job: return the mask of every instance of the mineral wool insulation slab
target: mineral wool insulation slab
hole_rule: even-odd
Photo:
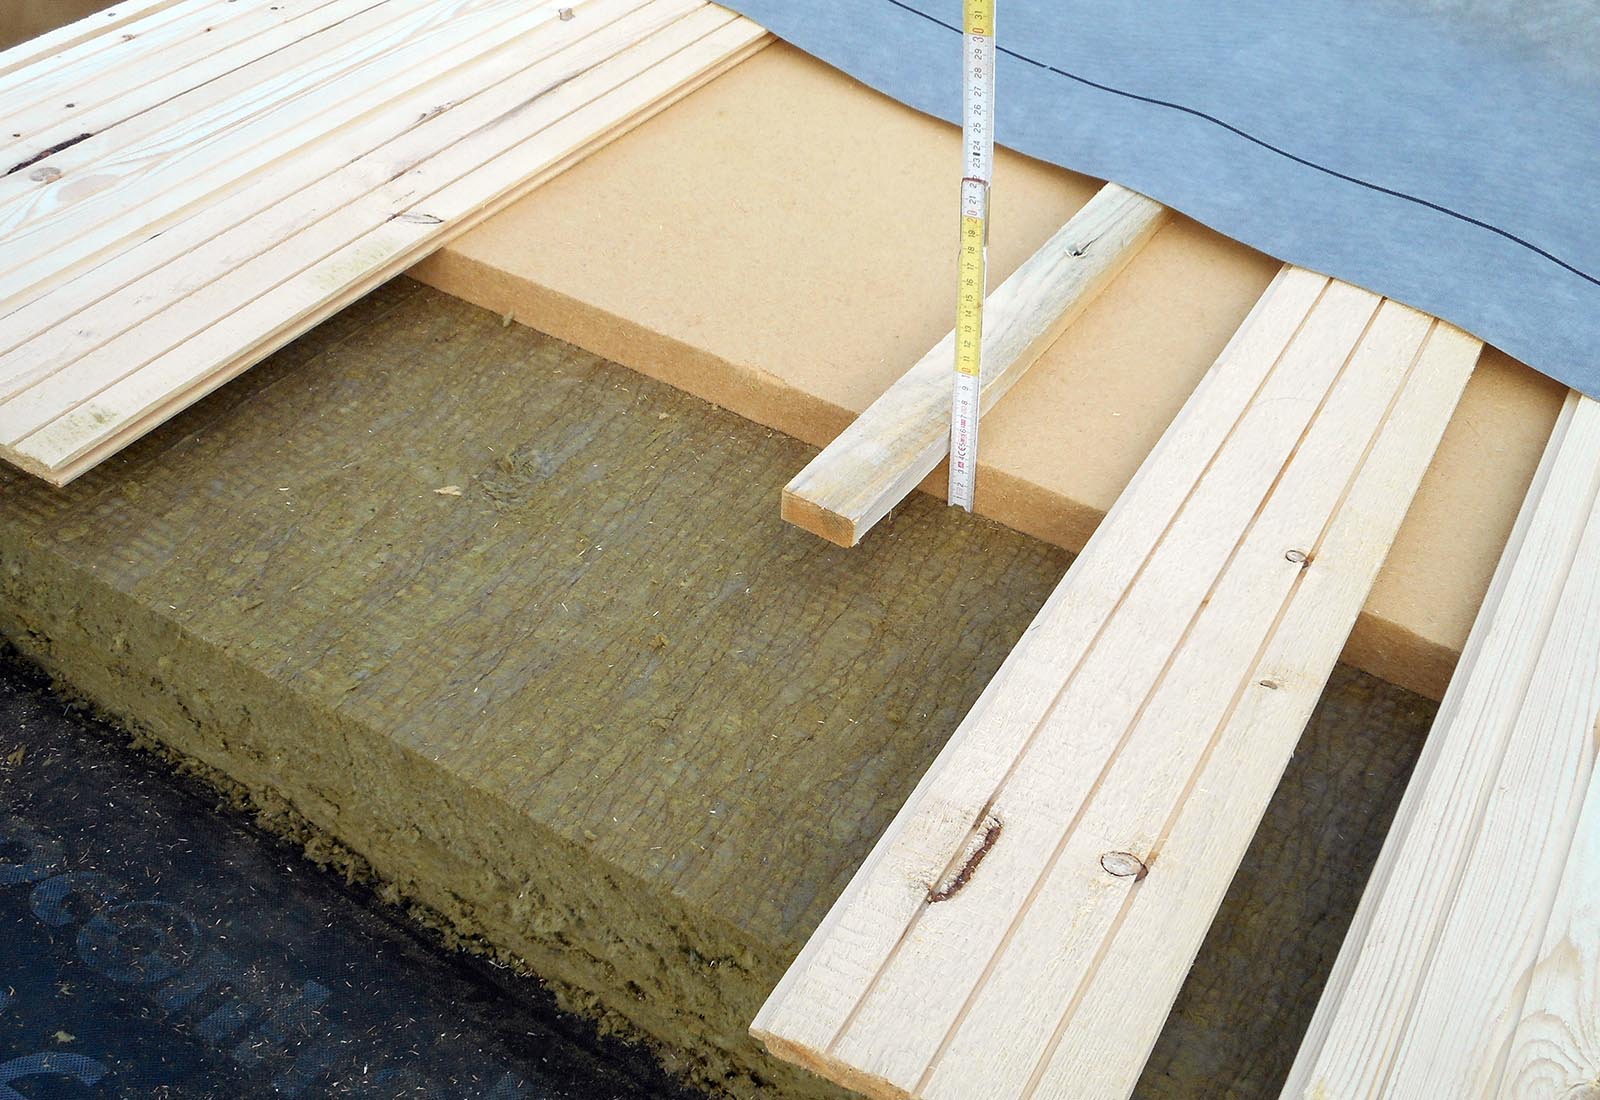
[[[1168,0],[1118,5],[1089,0],[1002,0],[997,15],[997,140],[1012,149],[1130,187],[1278,258],[1350,281],[1444,318],[1575,388],[1600,396],[1600,222],[1591,215],[1600,154],[1600,7],[1578,0],[1532,5],[1506,0],[1370,0],[1332,5],[1310,0],[1246,0],[1220,5]],[[732,6],[801,48],[907,104],[946,119],[959,117],[960,0],[733,0]]]
[[[496,316],[403,280],[390,284],[64,491],[0,470],[0,634],[103,708],[242,787],[286,822],[291,809],[311,824],[318,854],[329,835],[358,850],[392,890],[527,962],[578,1007],[646,1036],[669,1065],[735,1099],[834,1096],[824,1082],[767,1058],[745,1032],[751,1017],[1068,565],[1065,552],[918,498],[871,544],[844,552],[781,522],[774,488],[814,453],[804,445]],[[1344,669],[1324,699],[1151,1063],[1141,1100],[1274,1097],[1432,711],[1420,698]]]

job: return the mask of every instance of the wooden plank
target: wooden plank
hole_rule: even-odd
[[[244,185],[253,174],[365,112],[382,107],[404,80],[424,79],[468,63],[503,41],[504,24],[557,19],[555,1],[531,8],[517,0],[391,0],[383,7],[340,24],[334,32],[349,41],[324,52],[321,36],[306,41],[304,50],[283,50],[214,84],[248,80],[251,85],[194,118],[186,116],[150,140],[95,161],[107,148],[99,138],[71,147],[47,163],[64,174],[12,184],[23,173],[0,179],[0,230],[16,248],[0,259],[0,301],[12,306],[67,272],[78,272],[104,256],[160,230],[203,203]],[[167,114],[166,108],[140,116],[136,126]],[[225,91],[209,85],[199,91],[214,97]],[[186,110],[193,106],[181,97],[170,105]]]
[[[41,124],[72,130],[77,111],[93,113],[103,91],[92,59],[72,68],[75,79],[51,102],[10,112],[17,123],[0,133],[0,152],[8,161],[28,161],[33,171],[0,177],[0,207],[13,227],[26,224],[28,217],[95,196],[128,173],[107,171],[121,161],[147,168],[172,146],[178,148],[270,108],[274,103],[312,89],[306,83],[315,78],[326,79],[327,63],[340,58],[339,49],[355,42],[380,47],[374,38],[386,21],[397,23],[423,5],[417,0],[299,0],[286,12],[281,5],[271,5],[266,13],[275,19],[287,14],[291,35],[245,42],[235,69],[254,64],[248,72],[228,71],[190,82],[167,100],[130,112],[114,124],[90,128],[89,136],[42,156],[46,135],[36,130]],[[140,74],[140,78],[119,81],[116,91],[136,99],[144,81],[164,82],[206,59],[218,32],[188,33],[176,42],[161,34],[144,34],[125,44],[119,59]],[[230,8],[244,18],[224,23],[223,40],[227,42],[234,22],[258,27],[262,8],[255,4]],[[343,21],[374,7],[383,9],[354,24],[339,26]],[[31,69],[16,75],[26,82]]]
[[[661,18],[596,53],[585,41],[556,55],[554,68],[524,67],[500,94],[510,95],[491,121],[396,177],[387,158],[374,162],[388,169],[376,190],[338,208],[331,218],[277,241],[268,237],[266,250],[151,321],[96,349],[0,406],[8,437],[18,444],[7,456],[50,478],[65,481],[234,375],[308,326],[580,157],[768,42],[762,29],[711,4],[678,4],[679,19]]]
[[[708,36],[699,54],[712,49],[724,51],[719,58],[697,57],[703,68],[635,113],[597,131],[586,143],[554,162],[516,189],[452,226],[446,225],[438,239],[407,256],[401,263],[392,262],[366,272],[337,297],[329,299],[298,320],[302,328],[322,322],[416,262],[420,257],[489,219],[534,188],[557,175],[776,41],[756,24],[742,20],[718,36]],[[17,463],[58,486],[69,483],[226,383],[295,337],[295,329],[284,327],[251,347],[248,352],[205,374],[180,391],[153,402],[138,415],[104,427],[90,446],[80,447],[75,456],[50,468],[25,456]],[[588,125],[606,108],[583,112],[582,123]]]
[[[76,58],[108,46],[111,42],[124,40],[121,36],[143,30],[143,26],[158,25],[162,18],[172,18],[174,8],[180,13],[208,0],[138,0],[107,8],[20,43],[0,53],[0,79],[31,67],[37,75],[43,75]]]
[[[69,147],[111,128],[126,124],[132,117],[204,85],[364,9],[378,6],[383,0],[368,0],[356,6],[341,5],[332,0],[288,0],[280,5],[238,7],[239,18],[221,21],[197,39],[196,48],[174,47],[157,51],[145,42],[145,50],[113,71],[94,73],[92,80],[80,81],[49,101],[10,113],[6,121],[5,158],[12,163],[38,164],[53,150]]]
[[[954,358],[954,331],[950,332],[784,488],[781,507],[785,519],[841,546],[852,546],[941,463],[948,453],[950,371]],[[1101,292],[1165,221],[1166,211],[1160,204],[1114,184],[1107,184],[986,300],[981,409],[987,412]]]
[[[397,219],[412,203],[512,148],[528,131],[610,88],[617,66],[585,72],[645,41],[665,53],[733,16],[696,0],[599,0],[569,21],[549,20],[505,44],[498,58],[475,66],[459,88],[426,88],[417,103],[435,102],[440,91],[458,91],[458,105],[411,126],[400,138],[347,164],[296,194],[294,203],[258,207],[251,217],[208,240],[176,263],[157,268],[106,301],[99,311],[133,321],[111,340],[75,339],[71,322],[42,337],[43,350],[26,345],[0,362],[0,442],[15,442],[68,409],[80,395],[93,394],[171,350],[302,269]],[[494,125],[547,88],[571,82],[514,125]],[[673,27],[688,15],[711,21]],[[406,111],[409,121],[427,112]]]
[[[1127,1094],[1327,676],[1481,347],[1473,338],[1403,306],[1305,271],[1285,270],[1264,295],[755,1020],[753,1032],[779,1054],[871,1095],[987,1098]]]
[[[5,319],[15,343],[0,356],[0,400],[10,400],[31,385],[95,352],[119,354],[113,341],[230,274],[278,244],[394,179],[399,167],[414,166],[450,147],[459,136],[495,121],[546,86],[593,60],[603,60],[646,33],[703,7],[701,0],[588,0],[575,6],[573,20],[546,20],[519,37],[506,33],[500,48],[435,80],[410,83],[385,112],[368,117],[305,149],[252,185],[19,309]],[[177,327],[175,316],[167,316],[160,331],[169,333]],[[317,236],[325,250],[334,247],[320,227]],[[214,318],[201,308],[198,324]]]
[[[1541,948],[1511,1043],[1497,1096],[1502,1100],[1544,1097],[1570,1097],[1581,1100],[1596,1095],[1600,1048],[1596,1044],[1596,1007],[1600,1002],[1600,776],[1591,773],[1587,794]]]
[[[238,18],[249,8],[224,0],[200,0],[171,9],[156,18],[145,20],[131,36],[102,34],[79,47],[50,58],[47,63],[31,67],[0,80],[0,111],[7,120],[54,99],[59,107],[79,89],[90,89],[102,73],[113,79],[121,79],[123,68],[141,56],[176,45],[201,42],[210,35],[206,28]]]
[[[1575,1087],[1593,1080],[1592,1007],[1562,1016],[1593,980],[1593,895],[1584,895],[1594,817],[1583,809],[1593,775],[1595,730],[1600,700],[1600,404],[1570,394],[1399,813],[1285,1089],[1286,1098],[1383,1094],[1391,1097],[1582,1095],[1523,1090],[1548,1068],[1540,1059],[1563,1050],[1588,1065]],[[1573,928],[1587,928],[1588,943],[1574,948]],[[1558,900],[1564,867],[1569,878],[1564,900]],[[1543,939],[1546,961],[1534,970]]]

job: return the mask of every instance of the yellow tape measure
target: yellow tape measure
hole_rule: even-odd
[[[990,189],[993,158],[993,107],[995,80],[994,20],[995,0],[965,0],[963,48],[963,132],[964,166],[962,183],[957,308],[955,371],[952,397],[948,503],[971,512],[974,496],[981,394],[982,313],[986,289],[986,254]]]
[[[983,215],[962,214],[961,221],[961,236],[958,263],[958,303],[956,355],[956,370],[962,374],[978,378],[981,368],[982,312],[986,286],[986,251],[985,240],[987,221]]]

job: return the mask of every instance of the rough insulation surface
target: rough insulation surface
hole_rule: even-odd
[[[766,1058],[744,1034],[751,1016],[1068,564],[1066,553],[916,496],[870,545],[844,552],[780,522],[777,493],[809,448],[665,386],[405,280],[377,292],[64,492],[0,474],[0,634],[104,709],[268,799],[277,798],[364,857],[400,891],[529,963],[577,1006],[650,1039],[670,1067],[734,1097],[829,1095],[826,1086]],[[1272,1096],[1296,1044],[1431,711],[1421,699],[1346,669],[1323,703],[1140,1088],[1144,1097]]]

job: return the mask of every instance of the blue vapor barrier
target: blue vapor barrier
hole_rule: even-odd
[[[1452,322],[1569,386],[1600,397],[1600,16],[1597,0],[1229,0],[1225,3],[1154,0],[998,0],[997,138],[1002,145],[1073,170],[1122,183],[1263,252],[1381,293]],[[912,107],[952,122],[960,118],[960,0],[728,0],[732,6],[792,44]]]

